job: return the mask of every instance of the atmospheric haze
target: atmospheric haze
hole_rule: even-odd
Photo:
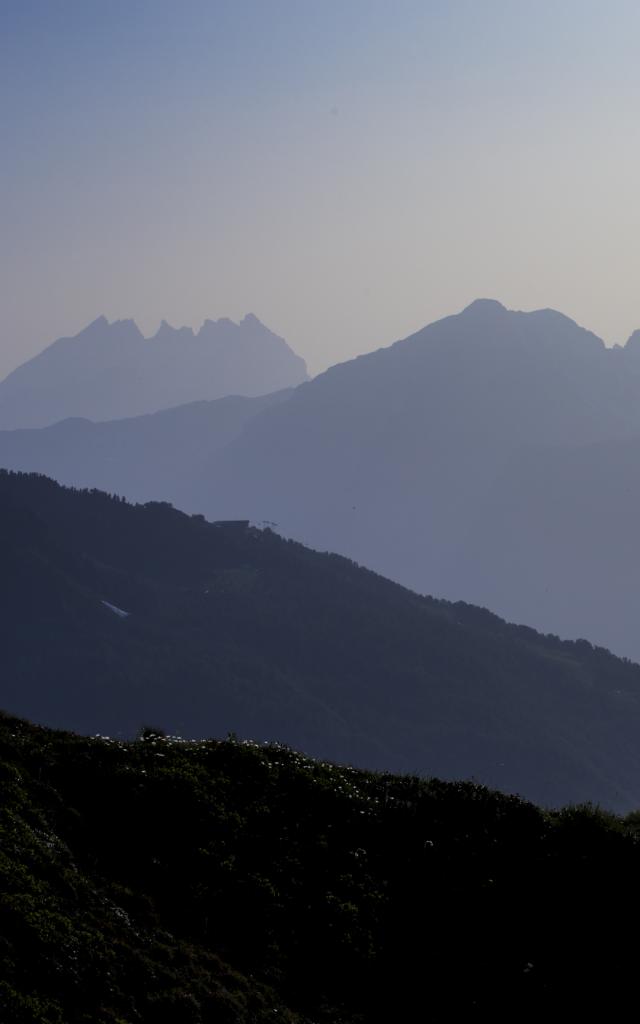
[[[640,8],[633,2],[465,0],[355,0],[311,5],[288,0],[175,4],[165,0],[102,4],[84,0],[5,0],[0,11],[0,112],[3,123],[0,377],[33,355],[54,337],[74,335],[101,311],[111,320],[135,317],[145,334],[153,334],[161,319],[198,327],[207,317],[239,319],[249,308],[305,357],[311,373],[405,335],[483,295],[497,295],[513,309],[553,306],[594,329],[608,344],[623,342],[637,323],[637,195]]]

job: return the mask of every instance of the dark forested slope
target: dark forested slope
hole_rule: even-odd
[[[314,755],[374,768],[418,772],[452,778],[470,777],[550,804],[590,798],[616,808],[634,807],[640,793],[640,668],[586,642],[568,643],[508,624],[480,608],[423,598],[340,557],[313,552],[268,530],[219,527],[160,504],[135,507],[101,493],[71,491],[40,476],[0,473],[0,624],[3,655],[0,706],[39,722],[86,732],[133,735],[145,721],[191,737],[227,735],[280,740]]]

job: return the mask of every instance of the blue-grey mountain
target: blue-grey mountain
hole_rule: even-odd
[[[143,414],[186,403],[231,395],[256,396],[296,385],[307,378],[305,363],[284,342],[250,313],[238,325],[230,320],[206,321],[197,333],[188,328],[176,329],[164,322],[154,337],[145,339],[132,319],[110,323],[102,316],[74,337],[60,339],[17,369],[0,383],[0,429],[44,426],[69,417],[84,417],[94,420],[106,420]]]
[[[260,403],[189,410],[112,425],[76,421],[44,430],[0,435],[0,465],[43,471],[69,484],[102,487],[138,500],[169,499],[178,507],[216,517],[275,521],[280,531],[319,549],[338,551],[418,591],[484,605],[504,616],[565,637],[584,637],[640,661],[640,566],[637,539],[640,511],[640,334],[633,335],[625,347],[609,349],[594,335],[556,311],[514,312],[491,300],[479,300],[459,314],[433,324],[390,347],[334,367],[312,381]],[[228,413],[234,429],[221,426]]]
[[[100,488],[111,493],[122,494],[135,501],[168,500],[179,506],[188,506],[197,481],[210,477],[216,454],[240,434],[254,417],[271,406],[286,400],[291,391],[287,389],[267,395],[255,397],[230,396],[214,400],[191,403],[155,413],[103,422],[77,418],[67,419],[48,427],[0,431],[0,467],[45,473],[62,483],[78,487]]]
[[[640,347],[636,334],[624,348],[607,349],[598,338],[555,311],[513,312],[492,301],[478,301],[458,315],[433,324],[404,341],[336,367],[298,388],[287,402],[258,416],[218,457],[215,471],[190,503],[231,516],[250,509],[253,516],[277,521],[282,531],[318,548],[339,551],[421,592],[484,604],[501,614],[565,636],[586,637],[640,660],[640,569],[637,540],[640,515]]]

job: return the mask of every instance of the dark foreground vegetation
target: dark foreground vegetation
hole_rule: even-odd
[[[1,834],[0,865],[0,1021],[57,1024],[178,1024],[286,1022],[290,1024],[363,1024],[370,1021],[505,1019],[566,1015],[570,1020],[589,1010],[611,1015],[634,1003],[637,940],[631,927],[640,905],[640,855],[636,817],[621,819],[585,807],[546,814],[528,803],[473,785],[367,773],[314,761],[281,746],[262,747],[233,740],[189,742],[147,733],[136,742],[81,738],[2,716],[0,723]]]

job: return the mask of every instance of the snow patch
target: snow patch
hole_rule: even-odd
[[[121,609],[114,605],[102,599],[101,603],[119,617],[122,618],[127,618],[130,613]]]

